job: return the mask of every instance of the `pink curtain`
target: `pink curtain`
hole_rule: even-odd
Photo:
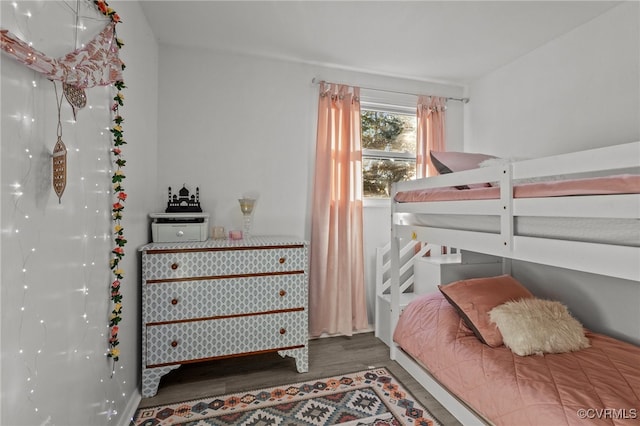
[[[436,151],[446,151],[445,136],[445,122],[446,98],[429,96],[419,96],[417,106],[417,144],[416,167],[416,177],[420,178],[437,175],[437,171],[432,163],[429,155],[431,150]]]
[[[344,85],[326,84],[322,82],[320,86],[317,132],[316,159],[313,201],[310,258],[309,308],[310,336],[317,337],[324,333],[350,335],[353,331],[368,328],[364,280],[362,198],[362,153],[361,142],[359,88],[350,88]]]

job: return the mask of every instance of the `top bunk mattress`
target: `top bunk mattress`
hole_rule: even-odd
[[[588,208],[578,208],[580,216],[570,215],[558,216],[558,211],[551,206],[540,210],[537,216],[521,215],[514,215],[513,228],[514,235],[528,237],[548,238],[602,244],[607,244],[631,247],[640,247],[640,211],[626,212],[624,217],[615,217],[619,213],[613,211],[613,203],[599,203],[606,208],[606,212],[598,212],[599,216],[590,216],[594,212]],[[438,202],[459,201],[482,202],[482,200],[500,200],[500,187],[494,186],[458,190],[454,187],[422,189],[398,192],[395,196],[397,211],[395,215],[396,224],[465,231],[499,234],[501,230],[501,219],[497,210],[492,214],[478,214],[474,208],[451,206],[447,212],[437,211],[429,206],[438,207]],[[513,186],[514,199],[538,199],[571,201],[571,197],[592,198],[589,196],[630,196],[627,194],[640,194],[640,174],[622,174],[612,176],[525,183]]]
[[[513,188],[513,198],[535,198],[586,195],[640,194],[640,175],[632,174],[621,174],[612,176],[559,180],[542,182],[516,183]],[[420,202],[500,199],[500,188],[496,186],[487,186],[467,189],[458,189],[449,187],[441,188],[422,189],[398,192],[393,200],[400,203]]]

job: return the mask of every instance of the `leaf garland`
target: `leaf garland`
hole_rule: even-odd
[[[124,118],[119,114],[119,110],[124,104],[124,96],[122,92],[126,87],[123,81],[116,81],[114,85],[118,91],[114,98],[111,110],[114,116],[111,131],[113,138],[113,146],[111,150],[116,168],[112,176],[112,181],[115,198],[115,202],[112,206],[113,235],[115,246],[111,252],[110,265],[114,279],[111,285],[110,298],[112,309],[109,321],[110,332],[108,342],[109,346],[107,356],[117,363],[120,354],[119,341],[119,324],[122,319],[122,294],[120,290],[124,272],[119,263],[125,256],[124,248],[127,242],[121,222],[123,217],[124,205],[127,195],[122,184],[125,177],[123,170],[126,162],[122,154],[121,146],[127,143],[123,136],[124,131],[122,125]],[[116,24],[121,22],[120,17],[104,0],[88,0],[93,2],[99,11]],[[116,45],[120,50],[124,45],[122,40],[115,36]],[[125,69],[124,62],[121,70]]]

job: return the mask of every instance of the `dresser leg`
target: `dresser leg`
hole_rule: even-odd
[[[179,364],[170,366],[151,368],[149,369],[143,368],[142,373],[142,397],[145,398],[151,397],[156,395],[161,378],[172,370],[177,369],[181,365]]]
[[[308,347],[304,346],[306,347],[302,348],[287,350],[278,351],[278,354],[283,357],[287,356],[294,357],[296,364],[296,368],[299,373],[303,373],[308,372]]]

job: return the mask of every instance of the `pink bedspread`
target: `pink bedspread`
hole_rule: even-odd
[[[640,193],[640,175],[625,174],[621,175],[593,178],[573,179],[557,181],[526,183],[514,186],[514,198],[528,198],[579,195],[602,195],[636,193]],[[481,187],[462,190],[451,188],[441,188],[409,191],[396,193],[395,200],[399,202],[447,201],[495,199],[500,198],[500,187]]]
[[[591,344],[590,348],[572,353],[522,357],[515,355],[506,347],[492,348],[480,342],[466,326],[456,312],[440,293],[418,297],[403,311],[393,339],[410,355],[421,363],[432,375],[469,406],[496,425],[640,425],[640,348],[603,335],[587,332]]]

